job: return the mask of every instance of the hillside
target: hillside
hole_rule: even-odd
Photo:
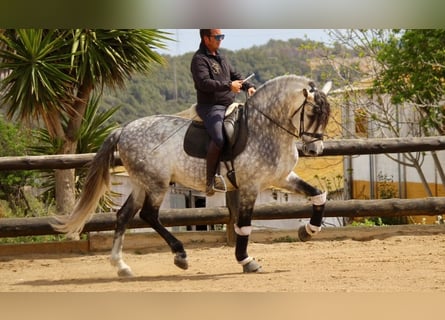
[[[108,108],[112,106],[121,106],[120,110],[115,114],[114,120],[120,123],[124,123],[146,115],[175,113],[188,107],[195,102],[195,92],[190,71],[190,63],[193,52],[178,56],[164,56],[167,62],[165,66],[154,65],[149,74],[138,74],[128,81],[124,89],[114,92],[107,91],[103,99],[102,108]],[[332,48],[325,47],[322,43],[298,39],[292,39],[287,41],[271,40],[265,45],[235,51],[221,50],[229,59],[233,66],[246,76],[254,72],[256,77],[252,80],[257,86],[274,77],[286,74],[295,74],[307,76],[318,82],[323,82],[327,79],[335,80],[329,66],[321,62],[320,57],[334,54],[338,47]],[[245,99],[245,95],[239,94],[239,100]]]

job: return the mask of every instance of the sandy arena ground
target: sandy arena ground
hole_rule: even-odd
[[[128,250],[124,252],[124,257],[135,273],[134,278],[118,279],[115,269],[109,264],[109,253],[101,253],[81,255],[30,255],[10,257],[0,257],[0,292],[298,292],[445,292],[445,234],[423,236],[395,236],[380,240],[359,241],[351,240],[340,240],[281,243],[249,243],[249,254],[262,264],[264,272],[257,274],[243,274],[241,268],[234,260],[234,248],[222,245],[187,248],[190,267],[185,271],[177,268],[173,263],[173,255],[164,249],[141,253],[140,251]]]

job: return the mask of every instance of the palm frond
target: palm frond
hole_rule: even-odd
[[[0,89],[4,94],[2,99],[9,107],[7,115],[10,119],[16,116],[23,121],[40,120],[47,121],[48,128],[54,130],[54,124],[61,120],[56,120],[60,114],[70,108],[72,97],[73,84],[76,80],[69,74],[70,65],[67,60],[72,56],[67,50],[66,31],[53,30],[49,31],[41,29],[20,29],[0,35],[0,41],[2,45],[0,51],[0,70],[5,76],[1,84]],[[42,117],[50,112],[52,117]]]
[[[162,56],[153,49],[156,48],[165,48],[165,41],[170,40],[165,32],[157,30],[114,30],[89,29],[85,30],[76,30],[73,34],[74,38],[72,52],[78,53],[72,61],[72,64],[78,67],[78,82],[90,81],[92,83],[98,83],[115,88],[123,86],[125,81],[135,72],[144,72],[150,69],[153,63],[164,64],[166,62]]]

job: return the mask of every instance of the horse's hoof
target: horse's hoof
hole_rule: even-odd
[[[130,268],[125,268],[118,270],[118,276],[122,278],[134,277],[132,276],[134,276]]]
[[[301,226],[298,231],[298,234],[300,241],[305,242],[310,241],[312,237],[307,231],[305,227],[306,226]]]
[[[263,271],[261,265],[258,264],[255,260],[251,260],[250,262],[244,265],[243,266],[243,273],[259,273]]]
[[[174,264],[178,267],[184,270],[187,270],[188,268],[188,264],[187,257],[182,253],[177,253],[174,258]]]

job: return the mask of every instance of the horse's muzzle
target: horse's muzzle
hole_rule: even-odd
[[[309,156],[317,156],[322,154],[323,152],[323,141],[321,140],[317,140],[307,143],[303,143],[302,148],[304,155]]]

